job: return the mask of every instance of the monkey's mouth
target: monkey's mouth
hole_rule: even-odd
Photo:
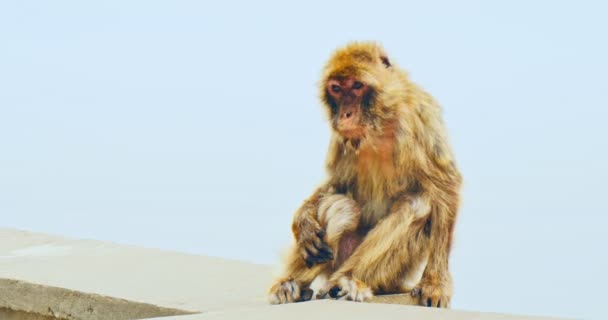
[[[361,123],[358,112],[348,118],[344,118],[339,120],[337,124],[337,130],[343,137],[348,139],[357,138],[361,137],[364,133],[364,128]]]
[[[359,126],[357,126],[350,128],[346,129],[342,128],[339,129],[339,133],[346,139],[344,140],[352,140],[356,139],[358,140],[363,136],[364,132],[363,128]]]

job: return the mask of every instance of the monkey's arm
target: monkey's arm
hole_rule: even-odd
[[[382,220],[368,233],[363,241],[339,269],[333,274],[324,290],[321,290],[321,295],[328,293],[333,297],[342,296],[349,300],[364,301],[371,297],[373,292],[383,291],[388,292],[398,290],[401,286],[404,271],[418,265],[426,255],[428,238],[424,233],[425,226],[430,212],[430,203],[425,196],[415,195],[417,196],[404,196],[399,199],[392,208],[391,213]]]
[[[324,241],[325,231],[318,221],[318,210],[320,201],[322,197],[330,193],[331,189],[327,184],[319,188],[306,200],[299,209],[295,212],[292,225],[292,230],[296,243],[297,250],[309,268],[316,264],[324,263],[333,259],[333,253],[328,244]]]

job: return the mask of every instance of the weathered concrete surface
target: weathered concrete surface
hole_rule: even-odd
[[[193,312],[202,312],[201,314],[177,316],[164,319],[306,319],[321,317],[360,319],[403,317],[415,319],[482,319],[486,320],[511,319],[536,319],[540,318],[425,308],[382,303],[395,303],[408,304],[413,302],[410,295],[378,297],[372,303],[366,304],[326,300],[269,307],[264,294],[272,279],[272,267],[217,258],[190,255],[87,240],[74,240],[61,237],[0,228],[0,308],[7,307],[17,310],[33,311],[45,315],[54,315],[74,319],[130,319]]]
[[[122,299],[75,291],[62,288],[38,285],[16,280],[0,279],[0,307],[41,315],[49,319],[58,318],[62,319],[115,320],[141,319],[155,317],[191,314],[192,312],[168,308],[164,308],[149,304],[133,302]],[[6,311],[7,317],[10,311]],[[17,318],[14,314],[11,318]]]
[[[271,268],[267,266],[209,257],[199,256],[134,247],[89,240],[74,240],[61,237],[7,229],[0,229],[0,278],[22,280],[27,282],[113,297],[165,307],[191,311],[209,311],[237,307],[267,305],[264,294],[272,278]]]
[[[546,320],[556,318],[533,317],[461,311],[389,304],[376,304],[360,303],[341,301],[322,300],[309,302],[285,305],[257,307],[187,316],[162,318],[165,320],[231,320],[242,319],[279,320],[342,319],[355,320],[364,319],[407,319],[430,320]]]
[[[49,316],[40,315],[40,314],[31,313],[4,308],[0,308],[0,319],[5,320],[68,320],[55,317]]]

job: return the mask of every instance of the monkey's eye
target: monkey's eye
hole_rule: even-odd
[[[363,87],[363,84],[361,82],[357,81],[355,81],[352,86],[353,89],[359,89]]]
[[[334,93],[340,93],[341,91],[341,87],[337,85],[333,85],[332,84],[331,89]]]

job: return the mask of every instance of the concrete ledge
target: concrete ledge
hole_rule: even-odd
[[[90,240],[78,240],[57,236],[0,228],[0,278],[17,280],[46,286],[146,303],[172,309],[199,312],[207,312],[240,307],[262,306],[267,304],[265,293],[272,279],[272,267],[219,258],[191,255]],[[4,296],[6,291],[0,288],[0,298]]]
[[[410,306],[392,304],[362,303],[355,302],[329,300],[319,300],[307,302],[282,305],[235,309],[224,311],[164,318],[161,320],[235,320],[239,319],[258,320],[300,320],[323,319],[346,319],[350,320],[387,319],[443,320],[543,320],[558,319],[552,318],[488,313]]]
[[[275,306],[267,304],[265,293],[273,278],[271,267],[238,261],[141,248],[91,240],[75,240],[57,236],[0,228],[0,319],[23,320],[96,320],[100,319],[121,320],[163,317],[176,320],[291,319],[343,318],[355,319],[398,318],[433,320],[460,320],[469,319],[498,320],[549,319],[544,318],[430,308],[413,306],[416,302],[410,294],[377,296],[369,303],[357,303],[344,301],[322,300]],[[20,314],[6,309],[28,312]]]
[[[39,285],[16,280],[0,279],[0,291],[2,295],[0,299],[0,308],[37,314],[54,318],[73,319],[100,320],[104,319],[123,320],[192,314],[194,312],[169,308],[165,308],[154,305],[94,294],[85,293],[61,288]]]
[[[394,294],[396,295],[391,295],[375,296],[371,299],[370,303],[393,304],[407,305],[414,306],[418,305],[416,299],[412,295],[408,294]]]

